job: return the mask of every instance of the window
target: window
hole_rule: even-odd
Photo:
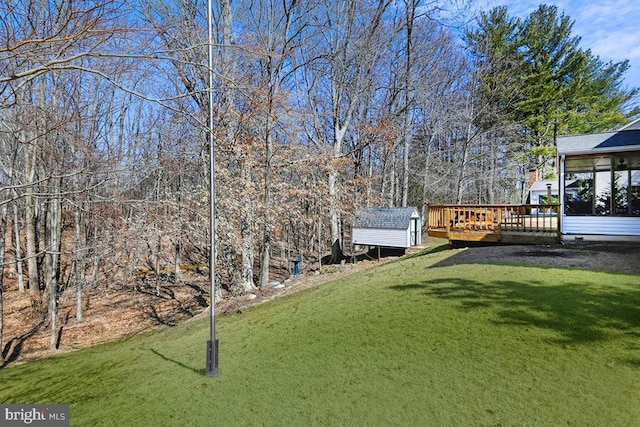
[[[595,204],[595,215],[611,215],[611,171],[598,171],[595,175],[595,193],[596,197]]]
[[[640,216],[640,170],[631,170],[630,173],[631,184],[629,190],[629,196],[630,214],[633,215]]]
[[[548,201],[548,197],[545,193],[545,195],[539,195],[538,200],[538,204],[542,205],[551,204],[557,204],[559,203],[559,199],[558,195],[551,195],[550,201],[549,199]]]
[[[629,171],[614,171],[614,195],[615,213],[618,215],[624,215],[628,214],[629,208]]]
[[[590,172],[579,172],[577,173],[567,173],[565,176],[565,213],[568,215],[591,215],[593,212],[593,174]]]
[[[640,153],[634,153],[626,153],[622,156],[589,156],[567,159],[565,163],[565,215],[625,216],[640,216]]]

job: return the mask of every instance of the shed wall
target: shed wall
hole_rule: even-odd
[[[406,248],[410,247],[409,233],[409,229],[391,229],[357,228],[353,228],[352,233],[353,233],[352,240],[354,245],[365,245],[391,247],[397,247]]]

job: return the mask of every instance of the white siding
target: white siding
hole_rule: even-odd
[[[530,203],[533,204],[542,204],[540,200],[540,197],[546,197],[548,193],[547,192],[546,190],[541,190],[539,191],[530,191]],[[553,192],[552,190],[552,196],[558,197],[558,192],[554,190]]]
[[[595,216],[563,216],[562,233],[567,234],[594,235],[603,235],[622,236],[626,235],[633,236],[640,236],[640,218],[636,217],[617,217]]]
[[[562,215],[561,232],[564,237],[568,237],[572,235],[589,237],[587,236],[593,236],[599,239],[606,239],[607,236],[616,237],[633,236],[637,237],[640,236],[640,217],[634,217],[591,216],[570,216]],[[565,168],[565,156],[563,155],[560,162],[560,176],[564,176]],[[565,209],[564,201],[565,197],[560,197],[561,203],[561,212]],[[561,181],[561,192],[564,193],[565,189],[565,182],[563,178]]]
[[[368,245],[373,246],[396,247],[406,248],[410,247],[409,240],[409,229],[386,229],[364,228],[353,228],[352,234],[353,245]]]

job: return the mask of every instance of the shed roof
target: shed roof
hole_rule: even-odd
[[[414,207],[405,207],[387,208],[380,207],[376,208],[361,208],[356,212],[354,228],[361,228],[396,229],[407,229],[410,225],[411,218],[419,218],[418,210]]]
[[[586,154],[595,153],[618,152],[640,150],[640,129],[631,129],[614,132],[608,132],[584,135],[566,136],[557,138],[557,148],[558,154]]]

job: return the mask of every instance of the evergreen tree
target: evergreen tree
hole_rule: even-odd
[[[583,50],[580,46],[580,37],[572,35],[573,21],[555,6],[541,5],[524,20],[510,17],[506,7],[498,7],[481,14],[478,29],[467,32],[468,45],[475,60],[477,93],[482,103],[492,103],[494,111],[492,116],[486,116],[478,124],[482,126],[502,124],[503,129],[509,123],[516,125],[524,142],[523,148],[528,154],[529,166],[542,167],[555,153],[554,139],[557,134],[570,134],[602,131],[624,123],[627,117],[624,110],[628,103],[636,95],[637,89],[623,88],[622,79],[628,68],[628,62],[606,63],[589,50]]]
[[[516,39],[518,33],[519,19],[508,17],[506,6],[495,8],[489,12],[481,15],[478,30],[474,32],[467,32],[467,41],[473,53],[475,71],[471,89],[479,99],[479,104],[485,107],[476,119],[476,124],[484,131],[489,131],[504,124],[506,117],[513,110],[513,104],[517,101],[520,84],[518,80],[519,69],[521,62]]]

